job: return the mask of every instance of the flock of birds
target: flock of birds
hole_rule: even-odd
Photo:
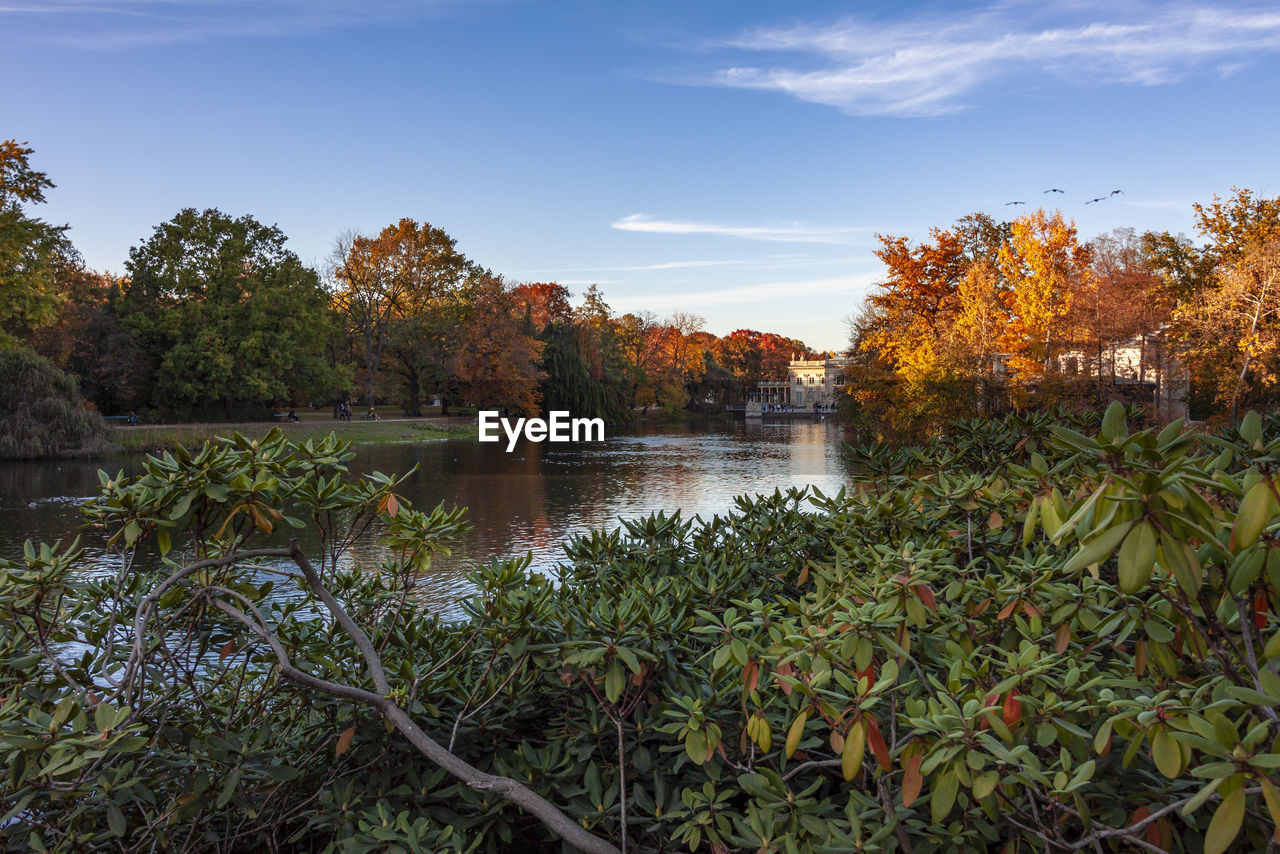
[[[1090,199],[1085,202],[1086,205],[1104,201],[1116,195],[1124,195],[1123,190],[1119,189],[1115,189],[1106,195]],[[1058,188],[1051,188],[1043,191],[1042,194],[1056,193],[1065,195],[1066,191]],[[1018,205],[1026,205],[1027,201],[1010,201],[1005,203],[1005,206]]]

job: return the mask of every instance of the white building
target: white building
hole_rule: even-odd
[[[772,408],[787,408],[811,410],[816,406],[821,409],[830,409],[834,407],[841,374],[851,361],[845,357],[831,357],[822,359],[810,360],[793,358],[789,364],[787,380],[759,381],[751,402],[760,404],[765,410]]]

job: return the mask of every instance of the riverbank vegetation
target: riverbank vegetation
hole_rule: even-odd
[[[262,440],[271,430],[279,430],[294,443],[319,442],[332,432],[342,440],[355,444],[437,440],[464,435],[475,436],[474,425],[431,419],[391,419],[379,420],[355,419],[349,422],[335,422],[326,417],[302,417],[298,423],[275,424],[258,422],[149,425],[129,425],[114,427],[111,437],[122,450],[136,452],[176,451],[180,447],[193,448],[220,438],[230,438],[238,434],[251,439]]]
[[[91,456],[118,449],[98,414],[86,408],[74,378],[53,367],[48,361],[28,349],[0,350],[0,459],[17,459],[56,456]]]
[[[650,313],[616,315],[593,286],[573,305],[571,292],[556,283],[509,283],[462,253],[445,230],[404,218],[374,234],[339,235],[330,258],[316,270],[300,262],[277,227],[214,210],[183,209],[131,249],[123,276],[87,269],[61,227],[52,227],[26,213],[53,183],[30,165],[32,150],[9,140],[0,151],[0,283],[6,296],[0,319],[0,348],[24,344],[76,378],[90,406],[109,416],[136,414],[143,423],[265,420],[284,407],[349,403],[355,408],[395,405],[414,418],[434,401],[447,416],[454,407],[493,408],[524,416],[559,408],[621,425],[654,408],[672,416],[689,411],[717,411],[744,398],[760,379],[782,379],[791,356],[810,352],[802,342],[744,329],[720,339],[702,330],[703,318],[679,312],[663,320]]]
[[[1104,417],[1035,414],[952,424],[945,439],[909,449],[870,444],[854,450],[866,474],[836,497],[794,492],[740,499],[735,513],[705,521],[660,515],[572,539],[555,578],[530,575],[523,560],[497,561],[477,572],[465,623],[439,623],[416,606],[413,587],[465,522],[455,510],[410,508],[395,476],[345,477],[346,446],[330,441],[290,445],[281,433],[150,459],[139,478],[106,476],[87,517],[120,554],[115,571],[84,573],[78,544],[33,545],[0,568],[0,749],[9,770],[0,778],[1,834],[10,848],[433,850],[561,850],[562,839],[591,851],[929,851],[1263,850],[1280,820],[1280,584],[1279,423],[1250,414],[1230,432],[1132,431],[1117,404]],[[382,565],[354,566],[347,550],[358,535],[378,535],[387,547]]]
[[[933,228],[928,240],[915,244],[903,237],[881,236],[877,254],[889,273],[852,323],[851,353],[857,358],[849,374],[842,409],[850,422],[865,430],[923,435],[952,418],[1061,405],[1100,411],[1114,398],[1145,405],[1147,417],[1164,424],[1188,407],[1196,418],[1235,422],[1243,408],[1274,409],[1280,375],[1280,200],[1260,197],[1238,188],[1229,198],[1193,205],[1201,246],[1184,237],[1119,229],[1086,242],[1059,212],[1036,211],[1007,223],[979,214],[964,217],[948,228]]]

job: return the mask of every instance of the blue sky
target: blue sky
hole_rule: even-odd
[[[279,225],[303,260],[321,263],[342,230],[374,231],[406,215],[446,229],[468,256],[513,280],[560,281],[577,294],[596,281],[615,311],[698,312],[717,335],[744,326],[799,337],[818,349],[845,346],[844,322],[879,276],[875,233],[918,236],[976,210],[1007,218],[1042,203],[1074,218],[1085,238],[1121,226],[1191,232],[1191,204],[1240,186],[1280,196],[1280,9],[1274,3],[1034,2],[995,3],[539,2],[525,0],[0,0],[0,136],[27,140],[57,186],[40,215],[72,226],[72,238],[93,267],[121,271],[128,251],[183,207],[214,207]]]

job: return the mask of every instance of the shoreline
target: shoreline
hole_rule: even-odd
[[[251,439],[261,439],[273,428],[280,428],[292,442],[299,442],[321,438],[331,433],[356,444],[402,443],[408,441],[439,441],[461,437],[473,431],[473,425],[461,418],[403,418],[372,421],[357,419],[347,422],[336,421],[329,417],[315,418],[300,413],[301,421],[297,423],[279,422],[182,423],[151,425],[114,425],[110,428],[111,438],[120,453],[148,453],[198,445],[219,438],[226,438],[237,432]]]

